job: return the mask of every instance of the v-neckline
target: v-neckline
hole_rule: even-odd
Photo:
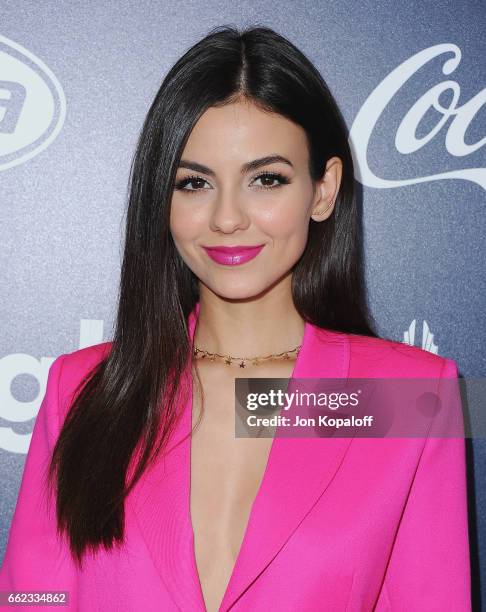
[[[188,442],[187,488],[187,517],[191,538],[191,548],[190,553],[193,567],[199,587],[201,600],[203,607],[207,612],[195,551],[195,535],[191,513],[192,452],[192,425],[194,404],[192,366],[191,364],[189,378],[188,415],[189,437]],[[218,612],[220,611],[238,566],[238,562],[247,536],[254,512],[254,508],[268,476],[269,469],[272,464],[272,460],[275,454],[276,440],[278,439],[274,434],[261,480],[251,505],[250,510],[239,549],[221,600],[218,605]],[[311,324],[305,321],[301,348],[297,356],[290,376],[288,386],[295,379],[304,358],[303,351],[310,330]],[[201,303],[197,302],[189,317],[189,338],[192,346]]]
[[[228,612],[238,601],[252,603],[252,585],[261,575],[266,571],[316,503],[326,491],[340,467],[349,447],[351,439],[335,437],[325,439],[288,435],[283,426],[274,436],[262,482],[255,498],[237,558],[218,612]],[[189,369],[184,369],[180,382],[180,392],[176,400],[178,417],[167,444],[166,450],[136,484],[127,499],[127,520],[134,522],[149,552],[150,557],[161,580],[174,603],[174,609],[204,611],[205,604],[196,572],[194,546],[189,519],[189,439],[192,428],[192,399],[189,407]],[[351,342],[348,334],[325,329],[308,323],[304,332],[304,341],[293,369],[292,391],[296,391],[299,380],[321,378],[347,378],[351,370]]]

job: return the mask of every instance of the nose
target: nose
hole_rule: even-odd
[[[210,226],[213,231],[219,231],[225,233],[231,233],[238,229],[244,229],[248,227],[249,222],[249,218],[245,208],[244,196],[235,189],[228,187],[219,189],[214,201],[210,222]]]

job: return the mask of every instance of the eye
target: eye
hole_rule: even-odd
[[[208,182],[201,177],[197,176],[190,176],[178,181],[175,185],[175,190],[193,193],[201,190],[201,185]],[[194,185],[190,190],[185,187],[190,184]]]
[[[274,189],[291,182],[289,179],[280,173],[276,172],[264,172],[254,177],[252,183],[259,180],[263,182],[260,186],[256,185],[260,189]],[[176,182],[174,189],[183,192],[192,194],[207,189],[203,187],[205,183],[209,185],[206,180],[201,177],[196,175],[192,175],[184,178]],[[188,188],[189,184],[193,187]],[[277,182],[277,184],[270,184]]]
[[[264,172],[255,177],[254,181],[258,180],[262,180],[263,184],[259,187],[262,189],[274,189],[286,184],[290,183],[289,179],[280,173],[276,173]],[[279,183],[274,185],[268,184],[279,180]]]

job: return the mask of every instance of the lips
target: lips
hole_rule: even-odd
[[[258,245],[254,246],[237,246],[231,247],[227,246],[207,247],[203,247],[204,249],[211,259],[217,263],[224,265],[240,265],[256,257],[262,249],[264,245]]]

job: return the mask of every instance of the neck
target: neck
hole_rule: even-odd
[[[194,345],[202,350],[223,355],[257,357],[290,351],[302,343],[304,332],[305,322],[295,308],[291,299],[285,300],[280,296],[268,296],[264,298],[250,301],[228,301],[215,296],[206,296],[202,294],[200,300],[200,309],[194,335]]]

